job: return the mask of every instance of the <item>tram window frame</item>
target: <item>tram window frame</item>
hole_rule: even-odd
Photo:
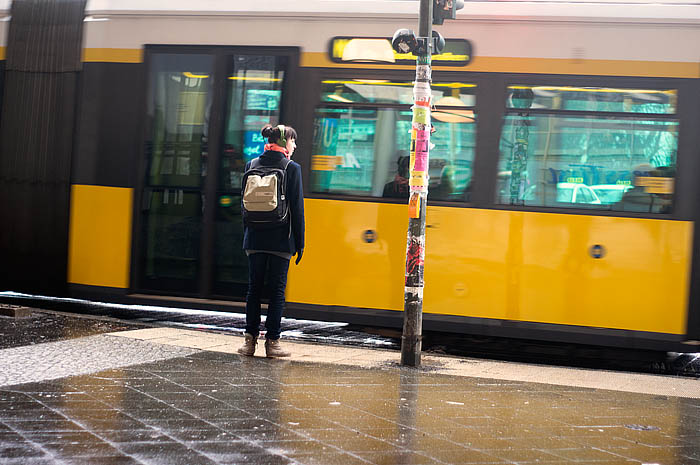
[[[471,196],[466,200],[442,200],[429,196],[429,203],[457,207],[469,207],[474,206],[473,196],[474,192],[474,179],[479,176],[477,172],[479,153],[480,136],[479,132],[480,110],[484,105],[480,104],[482,85],[487,82],[489,74],[460,71],[440,70],[433,68],[433,83],[458,82],[475,86],[473,95],[475,100],[475,105],[467,107],[477,116],[475,123],[474,138],[474,154],[471,160],[472,167],[471,182],[466,189],[471,188]],[[307,113],[313,122],[317,109],[334,107],[343,108],[342,104],[337,105],[322,101],[322,81],[333,80],[384,80],[413,82],[415,78],[415,72],[413,68],[402,70],[380,70],[359,68],[334,68],[318,70],[314,75],[315,100]],[[404,199],[379,196],[330,192],[315,192],[312,187],[314,174],[311,168],[313,146],[312,137],[308,137],[308,147],[303,148],[304,160],[309,166],[305,174],[309,175],[305,187],[307,198],[314,198],[336,200],[387,203],[405,203]],[[356,104],[358,108],[393,108],[410,111],[411,106],[407,104],[371,104]],[[408,152],[410,137],[406,137],[406,152]],[[308,124],[306,128],[313,133],[313,124]],[[483,183],[478,183],[478,187],[484,187]],[[412,84],[410,88],[412,93]]]
[[[489,144],[490,152],[497,155],[489,159],[490,187],[488,209],[578,214],[592,216],[647,217],[662,219],[686,219],[693,216],[690,203],[686,192],[690,190],[683,174],[684,166],[696,164],[683,154],[691,152],[692,138],[687,127],[691,118],[697,118],[697,109],[692,116],[688,96],[697,91],[697,84],[691,79],[646,77],[546,75],[518,74],[503,74],[498,78],[501,97],[498,128],[498,132]],[[586,207],[579,204],[571,206],[509,204],[500,202],[498,190],[498,174],[501,157],[500,148],[500,140],[506,117],[510,114],[517,114],[519,110],[508,106],[509,86],[528,86],[589,87],[625,89],[676,90],[676,104],[674,113],[654,113],[559,110],[544,109],[530,111],[534,114],[562,114],[569,116],[612,118],[618,116],[632,119],[636,117],[655,120],[676,122],[677,126],[676,162],[674,180],[674,188],[671,211],[666,213],[627,211]]]

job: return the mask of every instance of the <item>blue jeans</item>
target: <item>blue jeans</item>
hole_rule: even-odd
[[[267,331],[266,338],[273,340],[279,339],[280,333],[281,319],[285,303],[285,291],[289,266],[289,260],[275,255],[264,253],[253,253],[248,256],[249,266],[249,280],[246,304],[246,332],[256,337],[258,336],[261,319],[261,307],[260,302],[265,286],[265,277],[267,276],[270,298],[265,326]]]

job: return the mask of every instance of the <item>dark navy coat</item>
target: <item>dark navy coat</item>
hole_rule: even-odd
[[[286,180],[286,194],[290,211],[291,229],[289,224],[284,225],[277,228],[265,229],[256,229],[244,227],[243,249],[248,250],[284,252],[294,255],[298,250],[302,250],[305,245],[305,230],[304,203],[301,166],[292,160],[287,167]],[[268,150],[259,157],[262,165],[267,166],[279,166],[285,155],[277,151]],[[250,168],[250,161],[245,166],[246,171]]]

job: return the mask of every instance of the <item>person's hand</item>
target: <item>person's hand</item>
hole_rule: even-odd
[[[303,249],[299,249],[297,252],[297,257],[295,261],[295,264],[298,265],[301,260],[303,253]]]

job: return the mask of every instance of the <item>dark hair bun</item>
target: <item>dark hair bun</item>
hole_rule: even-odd
[[[273,134],[274,129],[271,125],[267,124],[262,128],[261,133],[262,136],[269,139]]]

